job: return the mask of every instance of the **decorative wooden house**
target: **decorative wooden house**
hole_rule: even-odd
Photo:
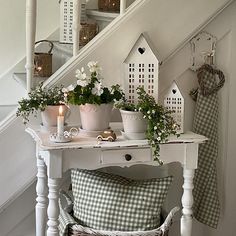
[[[164,98],[164,105],[168,110],[172,110],[173,111],[172,116],[173,114],[173,117],[179,126],[178,133],[183,133],[184,131],[184,98],[179,89],[175,81],[173,81],[172,85],[171,85],[166,94]]]
[[[124,90],[128,100],[133,103],[137,100],[137,94],[136,90],[138,86],[143,86],[147,93],[153,96],[158,100],[158,83],[159,65],[159,61],[155,49],[151,45],[151,41],[150,43],[147,38],[142,33],[132,48],[124,62],[124,68],[125,72],[124,81]]]
[[[63,43],[72,43],[73,41],[72,31],[73,15],[73,0],[60,0],[60,42]],[[83,0],[81,2],[81,15],[80,22],[82,23],[86,21],[86,2],[87,1]]]

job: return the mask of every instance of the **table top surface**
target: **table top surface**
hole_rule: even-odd
[[[40,126],[29,126],[26,130],[32,137],[36,142],[39,147],[44,150],[70,149],[79,148],[107,148],[130,147],[137,147],[148,146],[148,140],[144,139],[145,140],[129,140],[123,137],[119,131],[122,123],[112,123],[111,128],[115,131],[117,135],[117,139],[113,142],[108,142],[104,141],[100,142],[94,137],[89,137],[83,133],[79,132],[78,136],[73,137],[71,142],[63,143],[57,143],[50,141],[50,133],[43,131]],[[178,137],[174,135],[169,137],[167,142],[164,144],[179,143],[204,143],[207,139],[206,137],[190,131],[182,134]]]

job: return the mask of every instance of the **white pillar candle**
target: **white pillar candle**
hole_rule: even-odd
[[[58,136],[63,136],[64,132],[64,122],[63,109],[61,105],[59,108],[59,116],[57,118],[57,132]]]

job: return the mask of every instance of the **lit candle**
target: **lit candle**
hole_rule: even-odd
[[[59,116],[57,118],[57,132],[58,136],[63,136],[64,132],[64,119],[63,112],[63,108],[61,105],[59,108]]]

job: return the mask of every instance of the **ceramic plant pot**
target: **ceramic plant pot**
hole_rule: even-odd
[[[41,112],[42,123],[44,127],[56,127],[57,125],[57,117],[59,114],[59,107],[61,106],[63,107],[63,111],[62,114],[65,118],[65,120],[67,119],[70,114],[69,108],[65,105],[50,105],[46,107],[44,111]]]
[[[81,126],[82,129],[88,131],[102,131],[109,128],[109,124],[110,122],[113,104],[103,104],[99,105],[93,104],[86,104],[84,105],[80,105],[79,108],[80,110]]]
[[[141,135],[138,134],[145,134],[147,128],[147,124],[145,119],[143,118],[143,114],[140,112],[130,111],[120,110],[123,123],[124,131],[124,132],[126,135],[133,134],[137,134],[137,135],[137,137]],[[134,136],[135,138],[135,135],[131,135],[132,137]]]

